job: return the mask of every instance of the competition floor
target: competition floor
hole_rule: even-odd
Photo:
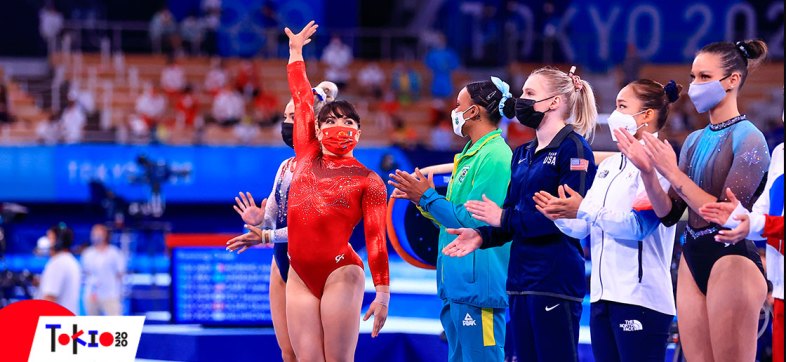
[[[374,340],[370,336],[372,321],[362,322],[355,361],[447,361],[447,344],[440,337],[442,328],[438,319],[441,303],[436,294],[435,272],[414,268],[391,254],[391,303],[389,317],[381,335]],[[139,361],[197,361],[201,362],[232,361],[280,361],[280,355],[272,328],[209,328],[196,325],[176,325],[156,323],[156,319],[168,319],[168,316],[149,315],[146,323],[137,355]],[[589,302],[586,298],[581,323],[579,356],[581,361],[593,361],[590,344],[589,321]],[[373,299],[373,285],[367,283],[363,310]],[[669,347],[666,361],[671,361],[673,346]]]

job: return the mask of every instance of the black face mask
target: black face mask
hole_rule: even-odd
[[[293,138],[294,124],[292,123],[282,123],[281,132],[282,138],[285,144],[291,148],[294,148]]]
[[[541,123],[544,117],[546,112],[539,112],[534,109],[534,104],[556,97],[554,96],[536,101],[532,99],[517,98],[515,101],[515,115],[517,120],[523,125],[535,129],[537,129]]]

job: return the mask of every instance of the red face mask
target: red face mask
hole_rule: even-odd
[[[358,130],[354,128],[338,126],[327,128],[322,130],[323,137],[321,143],[330,152],[337,155],[342,156],[352,151],[358,143],[355,137],[358,133]]]

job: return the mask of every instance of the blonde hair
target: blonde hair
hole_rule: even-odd
[[[533,71],[531,75],[541,75],[545,80],[547,90],[562,96],[567,102],[569,113],[562,115],[567,118],[572,116],[574,120],[573,124],[575,131],[583,136],[588,140],[592,139],[594,135],[598,113],[593,90],[588,82],[573,75],[552,67],[547,66]]]
[[[314,110],[315,114],[319,114],[320,110],[327,104],[335,101],[338,95],[338,88],[336,84],[332,82],[328,81],[323,81],[315,87],[323,90],[326,96],[326,99],[320,100],[319,96],[315,96]]]

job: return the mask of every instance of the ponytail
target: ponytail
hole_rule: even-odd
[[[594,137],[598,112],[593,90],[588,82],[584,80],[579,80],[583,85],[576,91],[577,95],[572,113],[574,117],[574,128],[576,132],[582,135],[586,139],[591,142]]]

